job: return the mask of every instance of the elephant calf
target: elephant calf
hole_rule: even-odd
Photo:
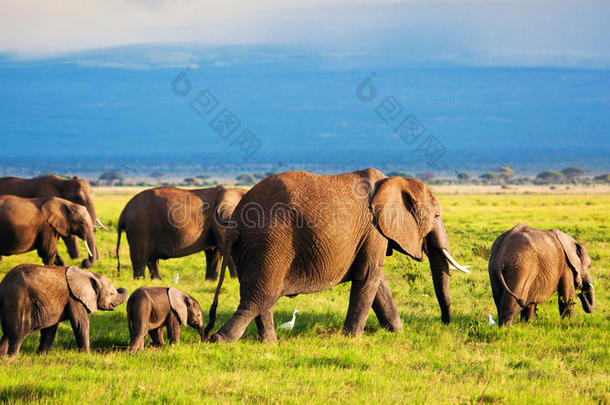
[[[74,267],[45,266],[30,264],[22,264],[9,271],[0,284],[0,313],[3,335],[0,341],[0,356],[8,354],[13,356],[18,354],[23,340],[35,330],[41,329],[41,337],[38,352],[48,352],[54,340],[59,322],[70,320],[79,350],[89,352],[89,324],[88,313],[95,312],[99,309],[110,311],[127,300],[129,294],[124,288],[115,289],[108,279],[101,275]]]
[[[511,324],[516,313],[520,311],[522,320],[527,321],[535,314],[537,304],[546,300],[557,290],[559,295],[559,311],[562,317],[572,314],[575,290],[581,290],[578,296],[586,313],[590,313],[594,309],[595,301],[594,290],[589,270],[591,261],[584,246],[566,234],[556,229],[542,230],[520,224],[500,236],[493,244],[488,268],[494,300],[498,311],[499,325]]]
[[[203,342],[203,324],[201,308],[197,300],[185,293],[175,288],[155,287],[140,287],[132,294],[127,303],[127,312],[130,335],[130,350],[134,353],[143,349],[145,336],[148,332],[155,346],[164,345],[162,329],[166,326],[171,345],[180,341],[180,324],[186,324],[198,330]]]

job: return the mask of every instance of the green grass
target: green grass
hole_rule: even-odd
[[[135,356],[125,351],[129,341],[124,304],[113,312],[99,312],[91,315],[91,355],[77,353],[69,323],[62,324],[50,355],[36,356],[39,332],[27,338],[17,359],[0,359],[0,402],[178,402],[216,401],[221,402],[350,402],[531,403],[610,403],[610,248],[610,195],[438,195],[455,257],[463,264],[473,265],[471,276],[456,272],[451,279],[453,323],[442,326],[427,262],[416,263],[398,253],[386,261],[386,273],[405,328],[397,334],[381,330],[372,312],[363,335],[357,338],[345,338],[340,332],[347,308],[349,285],[342,285],[321,293],[281,299],[275,307],[276,324],[288,321],[295,306],[300,310],[294,330],[278,334],[278,345],[258,344],[253,323],[239,343],[224,345],[200,344],[194,331],[184,326],[180,346],[149,349]],[[540,228],[560,227],[586,245],[593,262],[591,270],[597,293],[597,311],[587,316],[579,305],[571,319],[560,321],[556,296],[539,307],[539,318],[527,325],[519,322],[507,329],[488,328],[485,315],[491,312],[497,320],[487,274],[487,260],[492,242],[501,233],[521,221]],[[133,281],[125,238],[120,252],[124,270],[116,277],[115,251],[117,217],[130,195],[97,195],[96,205],[101,218],[114,232],[97,232],[101,259],[93,269],[131,291],[151,281]],[[197,297],[206,313],[216,284],[204,281],[204,254],[160,262],[166,286],[177,270],[181,271],[179,287]],[[228,319],[238,302],[238,282],[226,280],[220,300],[218,326]],[[37,255],[31,254],[9,257],[0,262],[1,275],[22,262],[40,263]]]

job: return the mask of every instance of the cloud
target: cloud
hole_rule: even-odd
[[[332,55],[380,55],[414,63],[435,61],[483,65],[544,65],[610,67],[610,31],[604,17],[610,14],[610,2],[601,0],[569,1],[444,0],[314,0],[295,2],[272,0],[251,1],[141,0],[59,0],[42,2],[31,0],[10,1],[0,0],[0,52],[15,54],[24,57],[39,57],[92,49],[137,44],[191,44],[200,46],[257,45],[302,46]],[[184,59],[174,54],[175,63],[183,63]],[[162,58],[170,57],[164,52]]]

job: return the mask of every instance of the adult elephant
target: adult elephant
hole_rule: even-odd
[[[84,206],[59,198],[38,198],[28,199],[10,195],[0,196],[0,255],[8,256],[36,250],[45,265],[52,265],[65,266],[64,260],[57,253],[57,242],[60,236],[65,238],[74,236],[82,239],[88,252],[88,258],[83,260],[82,267],[88,268],[92,266],[97,258],[97,246],[92,221],[88,212]]]
[[[97,217],[93,202],[94,192],[89,182],[76,176],[71,179],[66,179],[52,175],[29,179],[14,177],[0,177],[0,195],[13,195],[25,198],[59,197],[78,204],[85,206],[93,222],[99,226],[107,230]],[[75,259],[79,257],[78,240],[74,237],[62,237],[67,248],[70,258]]]
[[[247,190],[242,188],[220,186],[208,188],[189,190],[166,186],[146,190],[136,195],[127,203],[120,216],[118,224],[117,255],[118,268],[120,271],[119,250],[123,229],[126,233],[129,245],[134,278],[145,277],[145,267],[148,267],[152,279],[161,279],[157,260],[185,256],[206,250],[206,279],[216,279],[222,252],[217,248],[224,240],[226,230],[221,224],[229,219],[235,207]],[[231,272],[234,273],[234,268],[231,262]]]
[[[449,264],[467,272],[449,255],[449,243],[441,217],[441,208],[437,199],[420,180],[397,177],[387,177],[378,170],[368,169],[347,174],[331,175],[317,175],[304,172],[287,172],[266,178],[251,189],[242,199],[233,213],[224,253],[231,255],[236,266],[240,283],[240,303],[234,316],[209,339],[220,342],[235,341],[241,337],[250,321],[255,317],[260,340],[276,341],[273,318],[273,306],[280,297],[322,291],[343,282],[352,281],[348,310],[343,329],[344,334],[355,335],[362,333],[371,306],[382,326],[396,331],[402,327],[383,269],[385,256],[396,250],[420,262],[427,253],[443,323],[451,321],[451,306],[449,288]],[[224,270],[224,263],[211,311],[206,334],[212,329]]]
[[[547,300],[556,290],[559,295],[558,304],[561,317],[570,316],[573,311],[576,290],[582,290],[578,295],[585,312],[591,313],[595,305],[594,289],[589,269],[591,262],[584,245],[558,229],[542,230],[533,228],[523,224],[519,224],[498,237],[492,246],[488,269],[494,299],[498,312],[499,325],[511,324],[516,314],[520,312],[522,320],[527,321],[535,315],[537,304]]]

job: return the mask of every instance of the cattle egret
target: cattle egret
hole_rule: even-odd
[[[495,325],[496,325],[495,321],[493,319],[492,314],[487,314],[488,324],[490,328],[494,326]]]
[[[282,324],[276,329],[288,330],[288,331],[292,330],[295,324],[296,317],[296,313],[300,312],[296,308],[293,312],[293,314],[292,319],[288,322]]]
[[[173,282],[174,285],[177,285],[179,280],[179,271],[177,271],[177,272],[172,282]]]

